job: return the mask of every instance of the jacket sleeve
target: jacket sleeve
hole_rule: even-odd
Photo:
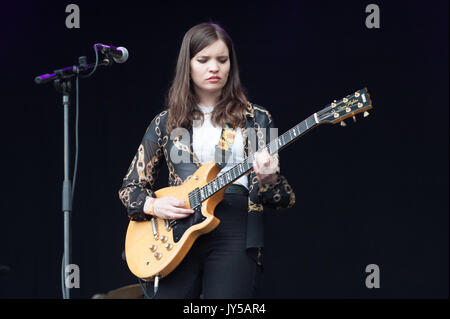
[[[295,203],[295,194],[286,177],[280,174],[280,160],[279,153],[273,154],[279,159],[277,173],[278,177],[276,182],[273,184],[264,184],[259,181],[258,188],[258,194],[264,206],[276,209],[278,210],[285,209],[292,207]],[[269,134],[274,127],[275,129],[274,122],[272,117],[269,113],[265,121],[265,126],[261,126],[266,128],[266,145],[272,140],[279,136],[273,136],[273,134]]]
[[[127,208],[127,212],[130,219],[138,221],[151,219],[150,215],[144,214],[143,209],[145,201],[147,196],[155,197],[154,193],[155,189],[155,184],[161,165],[163,157],[163,153],[162,148],[158,142],[158,137],[156,134],[156,129],[155,118],[148,127],[146,132],[131,163],[127,173],[123,179],[122,185],[119,191],[119,197],[123,204]]]

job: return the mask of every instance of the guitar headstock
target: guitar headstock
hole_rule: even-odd
[[[317,113],[317,117],[319,122],[336,124],[341,122],[341,125],[345,126],[345,122],[342,121],[352,116],[354,120],[356,120],[355,116],[356,114],[364,112],[364,118],[370,114],[367,111],[372,108],[372,102],[368,93],[367,88],[363,88],[345,97],[340,101],[335,100],[323,109]]]

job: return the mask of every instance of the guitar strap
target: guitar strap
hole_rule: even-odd
[[[233,145],[236,132],[234,128],[227,123],[226,123],[222,130],[221,136],[215,150],[215,162],[218,167],[221,168],[225,167],[232,153],[232,145]]]

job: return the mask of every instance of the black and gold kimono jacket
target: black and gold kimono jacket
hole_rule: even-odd
[[[181,184],[190,177],[202,165],[193,151],[192,140],[192,126],[189,131],[190,138],[186,143],[175,134],[167,134],[165,129],[168,113],[167,109],[157,115],[152,121],[148,127],[142,141],[123,181],[122,186],[119,191],[119,198],[127,209],[129,218],[136,221],[147,220],[152,216],[143,213],[144,202],[147,196],[155,197],[155,182],[164,158],[169,171],[168,186],[176,186]],[[278,181],[274,184],[260,184],[253,170],[247,173],[249,190],[248,205],[247,240],[247,248],[260,248],[264,246],[263,211],[264,206],[280,210],[292,207],[295,202],[295,194],[285,177],[280,174],[278,166]],[[248,103],[246,111],[246,128],[240,128],[244,143],[244,157],[246,158],[254,152],[270,142],[268,130],[274,126],[271,114],[264,108],[255,104]],[[173,161],[170,156],[171,151],[181,152],[191,160],[188,161]],[[248,138],[248,132],[255,132],[257,138]]]

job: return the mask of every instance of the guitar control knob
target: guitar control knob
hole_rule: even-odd
[[[171,250],[173,246],[171,244],[167,243],[163,246],[168,250]]]
[[[161,253],[155,252],[154,257],[159,260],[160,258],[161,260],[162,254]]]
[[[150,245],[149,248],[152,252],[155,252],[157,248],[156,245]]]
[[[369,116],[369,112],[365,111],[363,114],[364,118],[365,117]]]
[[[166,236],[161,236],[160,238],[163,243],[166,243],[168,239],[168,237]]]
[[[342,127],[346,127],[347,126],[345,122],[343,121],[341,121],[340,124]]]

